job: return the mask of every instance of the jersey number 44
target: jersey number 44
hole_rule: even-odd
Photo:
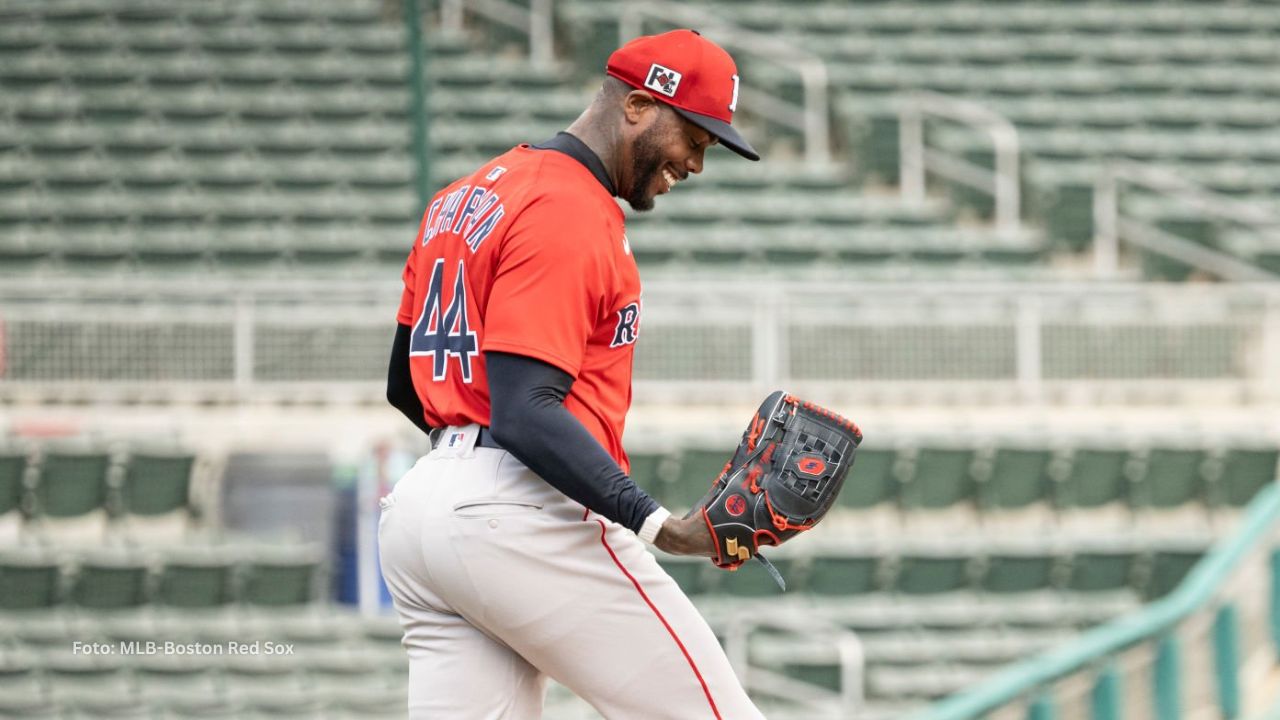
[[[442,382],[447,378],[450,357],[458,359],[463,381],[469,384],[472,380],[472,359],[479,354],[476,331],[471,330],[467,310],[465,271],[463,261],[459,259],[452,285],[452,296],[446,308],[444,300],[445,274],[445,259],[436,259],[430,279],[422,312],[412,332],[409,356],[433,356],[433,381]]]

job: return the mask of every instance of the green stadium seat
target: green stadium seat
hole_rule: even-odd
[[[668,455],[662,452],[629,452],[630,477],[642,489],[660,502],[665,502],[667,489],[666,466]]]
[[[134,449],[127,456],[120,491],[122,513],[127,515],[148,516],[162,515],[191,509],[190,495],[193,472],[196,460],[194,454],[180,450],[165,450],[157,449]]]
[[[1113,504],[1126,502],[1129,496],[1129,482],[1125,471],[1130,456],[1127,450],[1111,447],[1093,447],[1081,445],[1075,448],[1071,454],[1069,468],[1062,482],[1059,497],[1060,506],[1065,509],[1081,509],[1090,510]]]
[[[110,454],[98,448],[67,446],[63,447],[49,446],[42,453],[38,467],[34,489],[35,514],[51,518],[74,518],[105,510],[107,496],[108,474],[111,463]]]
[[[848,510],[861,511],[896,504],[899,494],[899,481],[897,475],[898,454],[894,448],[870,446],[864,445],[858,448],[853,468],[837,500],[836,507]]]
[[[30,653],[11,651],[0,657],[0,703],[18,701],[31,702],[45,699],[46,688],[37,669],[37,658]],[[0,704],[0,718],[6,711],[6,705]]]
[[[150,565],[142,556],[108,551],[92,553],[80,559],[74,572],[70,595],[70,601],[81,607],[102,610],[113,610],[140,607],[149,601],[149,585]]]
[[[17,447],[0,447],[0,521],[11,513],[15,515],[21,513],[25,494],[25,476],[27,465],[28,455],[26,451]]]
[[[953,509],[971,505],[975,498],[975,489],[972,468],[976,452],[970,447],[929,444],[922,444],[917,450],[909,480],[904,486],[902,492],[904,508],[909,515],[921,512]]]
[[[679,585],[686,595],[695,596],[710,592],[720,579],[713,566],[706,558],[690,556],[678,556],[655,553],[659,564],[666,573]]]
[[[995,594],[1015,594],[1049,590],[1054,585],[1058,560],[1054,554],[1046,550],[1027,549],[1018,551],[1004,550],[992,550],[985,555],[979,586],[984,591]]]
[[[154,602],[159,605],[177,608],[214,608],[228,605],[234,598],[234,586],[233,563],[226,553],[212,548],[192,548],[183,550],[171,549],[165,554],[156,584]]]
[[[1080,593],[1091,593],[1124,591],[1134,587],[1138,582],[1137,574],[1140,557],[1134,549],[1118,545],[1114,547],[1080,550],[1072,553],[1070,560],[1070,570],[1064,587],[1068,590]]]
[[[720,576],[716,588],[717,593],[742,597],[777,597],[784,593],[769,572],[757,562],[748,562],[734,571],[728,571]],[[764,553],[783,577],[786,584],[786,592],[805,592],[805,574],[795,558],[787,555],[784,550]]]
[[[267,606],[296,605],[310,603],[316,599],[319,584],[320,562],[318,552],[308,547],[286,548],[252,550],[245,566],[245,572],[239,600],[250,605]]]
[[[907,595],[930,595],[967,590],[970,586],[970,571],[971,557],[953,552],[929,552],[909,550],[901,554],[898,559],[898,567],[893,587],[895,591]]]
[[[1152,447],[1147,453],[1140,478],[1135,486],[1135,504],[1146,509],[1157,510],[1170,510],[1194,505],[1201,509],[1207,508],[1204,473],[1206,454],[1203,449],[1180,447]]]
[[[1213,485],[1213,493],[1217,506],[1229,508],[1240,508],[1247,504],[1259,490],[1277,480],[1280,451],[1274,445],[1268,446],[1228,448],[1221,463],[1221,469]]]
[[[1150,578],[1145,594],[1148,600],[1162,597],[1175,590],[1191,570],[1203,557],[1205,553],[1203,549],[1183,548],[1158,548],[1153,554]]]
[[[62,598],[61,568],[59,562],[47,552],[15,548],[0,549],[0,610],[27,610],[39,608],[49,608],[55,606]]]
[[[806,591],[816,596],[851,597],[868,595],[882,590],[881,573],[882,558],[878,553],[866,550],[832,548],[815,553],[811,559]]]
[[[1024,509],[1039,504],[1048,507],[1052,498],[1051,490],[1052,482],[1049,471],[1053,452],[1047,448],[1037,448],[1002,446],[996,449],[989,473],[978,487],[978,502],[984,511],[1003,511]]]
[[[726,446],[727,449],[717,449],[693,447],[681,449],[679,456],[679,469],[671,491],[671,501],[674,509],[683,510],[694,507],[708,491],[727,463],[733,446]]]

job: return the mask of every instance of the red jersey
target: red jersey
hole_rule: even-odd
[[[403,274],[404,287],[397,322],[411,326],[410,365],[414,387],[424,406],[424,420],[433,427],[490,423],[490,398],[483,351],[500,351],[529,357],[554,365],[575,378],[564,405],[628,473],[630,466],[621,442],[626,412],[630,405],[634,346],[639,330],[641,288],[638,271],[624,233],[624,214],[612,196],[581,162],[561,152],[520,145],[439,192],[427,207]]]

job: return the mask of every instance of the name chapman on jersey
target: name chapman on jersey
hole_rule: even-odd
[[[72,645],[72,655],[120,655],[124,656],[143,655],[187,655],[196,656],[219,655],[294,655],[294,644],[258,641],[246,642],[229,641],[213,643],[199,642],[151,641],[120,641],[115,643],[74,641]]]
[[[464,185],[445,196],[436,198],[429,207],[428,216],[421,243],[424,247],[438,234],[446,232],[461,236],[471,252],[475,253],[481,244],[494,230],[505,214],[505,208],[501,203],[500,197],[491,187],[480,185],[474,186]],[[491,183],[497,180],[507,169],[496,165],[484,178]]]

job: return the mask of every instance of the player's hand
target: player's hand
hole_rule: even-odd
[[[669,517],[663,524],[654,541],[655,546],[670,554],[712,556],[716,555],[713,539],[700,513],[688,518]]]

